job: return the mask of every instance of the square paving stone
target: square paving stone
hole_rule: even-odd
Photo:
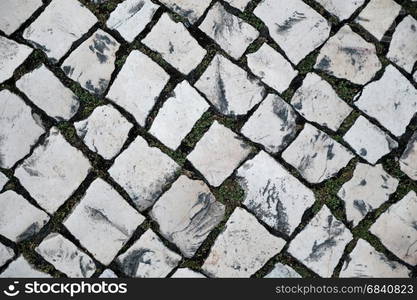
[[[263,44],[258,51],[247,55],[247,59],[248,65],[252,72],[257,76],[265,83],[280,93],[284,92],[289,86],[294,78],[298,75],[298,71],[294,70],[290,63],[277,51],[267,44]]]
[[[185,18],[191,23],[195,23],[204,13],[209,6],[212,1],[210,0],[160,0],[161,3],[165,5],[176,13]]]
[[[337,142],[325,133],[319,130],[307,123],[303,130],[292,144],[283,152],[282,157],[284,160],[298,170],[303,177],[310,183],[319,183],[336,176],[339,171],[343,168],[346,167],[350,160],[354,157],[352,153],[342,145]]]
[[[62,272],[71,278],[88,278],[92,276],[96,270],[95,262],[86,254],[70,241],[58,233],[50,233],[34,250],[58,270]],[[84,229],[88,231],[88,228]]]
[[[352,31],[348,25],[345,25],[333,36],[329,39],[320,51],[315,68],[336,77],[346,79],[356,84],[362,85],[368,83],[382,67],[382,65],[376,53],[376,49],[374,45],[366,41],[357,34]]]
[[[15,172],[15,176],[19,179],[20,182],[41,207],[51,214],[55,212],[75,191],[86,177],[90,170],[91,166],[87,158],[83,155],[81,151],[71,146],[59,132],[57,128],[53,127],[45,141],[34,150],[31,156],[26,159],[18,167]]]
[[[201,30],[214,40],[223,50],[235,59],[239,59],[244,53],[249,45],[259,36],[259,32],[255,28],[238,17],[226,11],[221,3],[217,2],[209,11],[199,28]]]
[[[4,266],[7,262],[13,258],[15,254],[12,248],[10,248],[6,246],[1,243],[0,244],[0,267]]]
[[[283,50],[289,59],[295,64],[297,64],[310,53],[325,42],[330,33],[330,27],[327,20],[306,4],[301,0],[264,0],[254,9],[254,14],[258,17],[265,23],[269,30],[270,35]]]
[[[27,46],[1,36],[0,37],[0,84],[12,77],[14,72],[29,56],[32,53],[33,49]]]
[[[266,92],[259,80],[249,76],[247,72],[236,65],[221,55],[217,54],[214,58],[207,69],[195,84],[196,88],[203,93],[210,102],[221,114],[234,116],[247,114],[256,104],[261,102],[266,94]]]
[[[101,179],[97,179],[91,184],[83,198],[70,215],[63,223],[68,229],[95,258],[106,265],[110,264],[120,249],[124,246],[138,226],[146,219],[141,215],[132,207],[108,184]]]
[[[225,225],[225,229],[217,238],[209,254],[202,267],[203,271],[213,277],[236,278],[248,278],[265,265],[268,260],[280,252],[285,244],[284,240],[270,234],[257,220],[253,215],[241,208],[236,208]]]
[[[78,135],[88,147],[90,150],[99,154],[106,159],[111,159],[119,153],[127,139],[129,132],[133,126],[133,125],[126,120],[117,110],[110,105],[104,105],[96,108],[93,112],[87,119],[74,123]]]
[[[165,277],[178,265],[181,260],[181,256],[171,250],[164,245],[159,237],[149,228],[128,250],[117,258],[117,261],[120,266],[122,271],[129,277],[148,278],[158,278]]]
[[[191,131],[195,124],[209,108],[208,104],[205,100],[187,81],[184,81],[175,88],[171,97],[166,100],[153,122],[149,132],[159,139],[162,143],[174,150],[178,148],[183,140]]]
[[[262,151],[252,159],[246,162],[238,169],[237,174],[238,181],[244,192],[243,204],[257,217],[273,229],[286,235],[290,236],[299,224],[305,211],[312,206],[315,201],[315,197],[313,192],[302,184],[299,180],[294,177],[283,167],[271,157]]]
[[[290,254],[321,277],[331,277],[343,253],[346,246],[353,238],[351,233],[342,222],[335,218],[327,207],[325,205],[307,225],[290,243],[288,250]]]
[[[401,156],[400,161],[399,160],[401,170],[409,177],[413,180],[417,180],[417,132],[413,134],[413,135],[410,139],[407,145],[406,149]]]
[[[395,261],[389,260],[384,254],[377,251],[365,240],[360,239],[352,252],[348,256],[343,266],[339,277],[344,278],[348,277],[353,278],[405,278],[409,277],[410,271],[403,265]]]
[[[193,151],[189,154],[187,158],[194,166],[197,170],[201,172],[210,185],[217,187],[221,185],[226,178],[228,178],[244,159],[248,156],[251,151],[251,147],[244,142],[241,138],[232,131],[215,121],[209,129],[197,144]]]
[[[160,5],[155,4],[149,0],[128,0],[118,4],[115,10],[111,13],[109,18],[106,23],[107,27],[111,29],[115,30],[127,41],[131,43],[145,28],[148,23],[150,23]]]
[[[330,84],[314,73],[309,73],[304,80],[302,85],[295,93],[291,101],[291,103],[296,110],[305,118],[310,122],[314,122],[320,125],[328,128],[334,131],[337,131],[345,119],[349,116],[353,109],[341,99]]]
[[[153,219],[159,224],[159,230],[163,236],[178,247],[184,256],[189,257],[193,256],[212,230],[222,221],[225,211],[224,205],[217,201],[206,184],[202,181],[191,180],[185,176],[181,176],[178,180],[174,182],[170,189],[161,196],[154,206],[150,214]]]
[[[374,164],[382,157],[388,154],[393,150],[398,147],[398,143],[378,127],[365,118],[360,116],[349,130],[344,136],[343,139],[355,150],[356,154],[369,162],[369,163]]]
[[[297,115],[291,106],[280,97],[270,93],[244,125],[241,130],[242,134],[251,140],[264,146],[266,150],[273,153],[277,153],[286,147],[294,139],[297,132]]]
[[[107,88],[111,78],[112,73],[115,68],[116,52],[118,51],[120,44],[111,36],[99,28],[92,36],[85,41],[66,58],[62,65],[62,69],[69,78],[80,83],[80,85],[91,93],[98,95],[102,95]]]
[[[405,70],[409,73],[411,73],[414,65],[417,60],[417,20],[410,16],[407,16],[396,28],[392,38],[388,54],[387,55],[388,58],[397,65]]]
[[[170,277],[173,278],[205,278],[207,277],[200,273],[199,273],[188,268],[180,268]]]
[[[173,21],[166,12],[159,20],[148,35],[141,41],[151,49],[157,52],[170,64],[184,74],[188,74],[200,64],[204,57],[207,51],[199,45],[195,39],[189,33],[182,23]]]
[[[389,65],[380,79],[371,83],[365,87],[355,103],[356,106],[370,117],[374,118],[394,135],[399,137],[405,133],[406,129],[417,110],[417,91],[409,81],[393,66]]]
[[[384,203],[389,200],[389,198],[397,189],[399,181],[383,170],[382,165],[371,166],[367,164],[358,163],[353,174],[352,179],[345,183],[339,191],[337,195],[345,202],[345,205],[347,220],[352,222],[354,227],[370,212],[378,208]]]
[[[54,61],[61,59],[70,49],[73,43],[82,37],[98,21],[94,14],[77,0],[53,0],[42,13],[23,33],[23,38],[32,43],[35,47],[44,51],[47,56]]]
[[[225,2],[234,7],[242,11],[244,11],[247,6],[251,0],[225,0]]]
[[[0,192],[9,180],[9,178],[7,176],[0,172]]]
[[[168,184],[173,181],[179,168],[178,164],[156,147],[150,147],[146,141],[142,137],[138,136],[135,141],[130,144],[128,148],[117,157],[113,165],[109,170],[109,173],[114,180],[124,188],[140,211],[145,210],[154,204],[157,199],[162,193]]]
[[[6,35],[10,35],[16,31],[25,21],[29,19],[32,14],[39,8],[43,5],[42,0],[22,0],[18,1],[14,0],[2,0],[0,3],[0,30],[4,32]]]
[[[49,216],[43,211],[30,204],[26,199],[13,191],[6,191],[0,195],[0,234],[15,242],[19,242],[29,238],[38,233],[43,226],[49,221]]]
[[[58,121],[71,119],[77,112],[79,107],[79,101],[75,94],[70,89],[66,88],[56,76],[48,69],[43,64],[40,67],[31,72],[24,75],[16,82],[16,86],[37,106],[43,110],[48,115],[54,118]]]
[[[410,191],[403,199],[393,205],[377,219],[375,223],[371,226],[370,231],[379,238],[384,246],[398,257],[407,263],[413,266],[417,265],[417,232],[416,228],[417,220],[417,197],[416,192]]]
[[[280,263],[276,263],[272,271],[267,274],[264,278],[301,278],[301,275],[297,273],[294,269],[286,265]]]
[[[118,74],[109,91],[106,97],[108,98],[131,114],[141,126],[145,126],[146,119],[154,106],[158,97],[170,78],[168,74],[157,64],[154,61],[138,50],[135,50],[131,52],[121,70]]]
[[[111,269],[107,269],[103,271],[103,273],[97,278],[118,278],[118,277]]]
[[[399,14],[401,10],[401,6],[392,0],[374,0],[369,2],[367,6],[363,9],[355,21],[363,27],[375,37],[379,40],[381,40],[386,32],[394,22],[396,18]]]
[[[0,168],[11,168],[18,161],[28,154],[33,146],[38,140],[40,136],[44,133],[44,129],[37,116],[33,114],[31,108],[25,104],[21,98],[7,90],[2,90],[0,93],[0,107],[2,108],[0,111],[0,134],[1,138],[0,157]]]
[[[322,5],[327,11],[336,16],[342,21],[347,19],[361,6],[365,3],[365,0],[316,0],[314,1]]]
[[[36,270],[23,256],[19,256],[16,260],[12,261],[4,271],[4,272],[0,274],[0,278],[53,278],[50,275],[40,271]]]

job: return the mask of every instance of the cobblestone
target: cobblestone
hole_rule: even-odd
[[[417,34],[417,1],[411,0],[0,0],[0,277],[151,278],[157,277],[184,278],[240,277],[269,278],[332,277],[416,277],[417,171]]]

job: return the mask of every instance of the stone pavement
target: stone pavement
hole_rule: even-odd
[[[175,278],[238,277],[417,277],[417,1],[410,0],[0,0],[0,277],[171,277]]]

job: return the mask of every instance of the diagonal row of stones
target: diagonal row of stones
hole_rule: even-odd
[[[416,83],[412,77],[417,57],[416,19],[409,15],[402,16],[402,6],[390,0],[340,2],[329,0],[319,0],[309,7],[310,1],[246,0],[215,1],[125,0],[97,27],[97,17],[77,0],[27,1],[20,3],[10,0],[1,2],[0,70],[1,131],[0,166],[9,177],[0,173],[0,188],[6,187],[0,195],[0,234],[7,238],[0,246],[1,276],[50,276],[35,269],[21,253],[15,258],[14,245],[28,245],[27,241],[35,241],[31,249],[63,275],[71,277],[88,277],[102,273],[103,277],[122,276],[147,277],[247,277],[256,273],[282,250],[297,260],[294,266],[322,276],[410,276],[417,263],[417,194],[409,190],[383,213],[368,230],[382,243],[383,253],[363,239],[353,242],[352,229],[389,201],[402,183],[383,169],[384,158],[399,153],[401,170],[412,180],[417,180],[417,136],[411,136],[417,104]],[[342,222],[325,204],[312,212],[317,202],[314,187],[339,176],[351,161],[359,160],[350,179],[337,191],[347,210]],[[244,193],[241,205],[222,203],[215,195],[232,175]],[[340,78],[360,87],[360,93],[347,105],[327,78]],[[221,233],[210,244],[198,271],[179,267],[199,255],[211,232],[221,228]],[[86,109],[73,83],[101,102],[90,114],[80,117],[79,111]],[[276,263],[267,277],[300,277],[298,273],[288,265]],[[188,148],[184,143],[207,113],[214,117]],[[32,54],[33,47],[44,53],[36,59],[37,67],[17,76],[20,67]],[[321,7],[339,20],[334,32],[327,19],[317,12]],[[302,72],[300,64],[315,55],[315,72]],[[383,42],[389,45],[382,63],[376,47]],[[347,130],[340,129],[355,112],[359,112]],[[394,21],[399,21],[391,39],[385,41]],[[361,36],[353,22],[367,30]],[[393,226],[401,235],[391,234]],[[283,97],[292,90],[292,98]],[[231,122],[239,127],[227,126]]]

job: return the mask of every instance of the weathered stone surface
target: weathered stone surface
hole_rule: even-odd
[[[115,68],[116,53],[120,45],[113,37],[100,29],[98,29],[90,38],[85,41],[66,58],[62,65],[62,69],[68,77],[80,83],[80,85],[91,93],[99,95],[103,94],[107,88],[111,77],[111,75]]]
[[[110,105],[97,107],[87,119],[74,123],[78,135],[88,147],[91,151],[96,152],[106,159],[111,159],[118,154],[126,141],[128,137],[129,132],[133,126],[133,125],[126,120],[119,112]]]
[[[365,3],[365,0],[342,0],[344,1],[338,0],[314,0],[323,6],[327,11],[334,15],[338,17],[341,21],[347,19],[361,6]]]
[[[230,277],[234,278],[241,277],[249,277],[261,268],[270,258],[279,253],[285,244],[284,240],[272,235],[257,221],[255,217],[241,208],[236,208],[226,224],[223,232],[219,235],[214,244],[208,257],[201,268],[212,277]]]
[[[262,81],[279,92],[282,93],[287,89],[292,81],[297,75],[298,73],[284,57],[265,42],[257,52],[247,55],[248,66],[256,76],[260,77]]]
[[[107,266],[111,262],[118,252],[130,238],[135,230],[145,219],[118,194],[111,186],[101,179],[96,179],[90,186],[81,201],[75,208],[71,214],[63,223],[68,229],[95,258]]]
[[[54,61],[61,59],[70,49],[73,43],[84,35],[97,21],[97,19],[92,12],[91,12],[77,0],[53,0],[46,8],[42,14],[23,32],[23,37],[30,42],[37,48],[43,50],[48,57]]]
[[[300,274],[298,274],[295,270],[288,266],[280,263],[276,263],[278,264],[275,264],[274,269],[265,276],[264,278],[301,278]]]
[[[369,2],[367,6],[363,9],[355,21],[358,23],[379,40],[381,40],[386,32],[391,26],[401,10],[401,6],[392,0],[374,0]]]
[[[321,50],[316,63],[315,68],[323,71],[331,75],[348,80],[356,84],[363,85],[370,81],[381,68],[382,64],[376,54],[376,49],[374,45],[366,41],[357,34],[352,31],[349,26],[346,25],[340,29],[337,33],[328,40]]]
[[[13,258],[15,254],[14,253],[13,249],[6,246],[1,243],[0,244],[0,267],[1,267],[6,264],[9,260]]]
[[[324,206],[301,232],[290,242],[288,252],[302,263],[322,277],[331,277],[337,264],[342,256],[345,248],[352,238],[351,232],[347,229],[343,223],[335,218],[327,207],[328,206]]]
[[[304,80],[302,86],[297,90],[292,99],[291,103],[296,110],[305,118],[310,121],[326,127],[334,131],[337,131],[343,122],[349,115],[352,111],[352,108],[343,101],[334,90],[330,84],[314,73],[309,73]]]
[[[360,239],[352,252],[348,256],[344,264],[340,273],[340,277],[367,278],[404,278],[409,277],[410,272],[406,267],[395,261],[389,260],[384,254],[377,251],[365,240]]]
[[[117,157],[113,165],[109,170],[109,173],[113,178],[117,182],[124,188],[140,211],[142,211],[153,205],[155,201],[162,193],[165,187],[174,180],[175,175],[179,168],[176,162],[157,148],[149,146],[147,142],[142,137],[138,136],[132,144],[123,152]]]
[[[21,98],[7,90],[2,90],[0,93],[0,107],[2,108],[0,111],[0,135],[1,139],[0,156],[0,167],[5,168],[10,168],[18,161],[28,154],[32,146],[36,143],[40,136],[44,133],[44,129],[38,120],[37,116],[32,114],[30,107],[26,105]]]
[[[59,132],[57,128],[53,127],[46,140],[33,151],[32,155],[25,160],[15,171],[15,175],[30,194],[38,203],[42,207],[49,213],[54,213],[73,193],[79,186],[86,177],[91,167],[87,158],[85,158],[81,151],[71,146]]]
[[[34,250],[58,270],[64,273],[71,278],[87,278],[92,276],[96,269],[95,263],[93,261],[88,255],[84,253],[70,241],[58,233],[50,233]]]
[[[33,266],[28,263],[26,259],[22,256],[19,256],[18,258],[9,264],[9,265],[4,272],[0,274],[0,278],[51,278],[52,276],[43,272],[36,270]]]
[[[243,203],[257,217],[273,229],[289,236],[300,223],[305,210],[312,206],[315,200],[313,192],[303,185],[299,180],[294,177],[283,167],[271,157],[263,151],[256,156],[242,165],[238,170],[237,175],[238,181],[245,193]]]
[[[0,191],[1,191],[8,181],[9,180],[7,176],[0,172]]]
[[[374,164],[382,157],[389,153],[393,150],[398,147],[398,143],[378,127],[362,116],[360,116],[349,130],[343,137],[346,142],[355,150],[356,154],[369,162],[369,163]]]
[[[0,3],[0,30],[4,32],[6,35],[10,35],[16,31],[36,10],[42,6],[42,0],[22,0],[18,1],[14,0],[2,0]]]
[[[352,179],[345,183],[339,191],[338,195],[345,203],[347,220],[352,222],[355,227],[369,212],[370,212],[378,208],[385,202],[389,200],[390,195],[394,193],[398,187],[399,181],[384,171],[382,165],[371,166],[366,164],[358,163],[354,172]]]
[[[110,269],[105,269],[101,275],[100,274],[99,278],[118,278],[118,276]]]
[[[380,80],[373,82],[366,86],[355,103],[358,108],[371,117],[374,118],[394,135],[399,137],[405,133],[406,129],[417,110],[417,91],[407,79],[394,67],[389,64]]]
[[[251,0],[225,0],[225,2],[234,7],[242,11],[244,11],[247,6]]]
[[[129,0],[119,3],[115,10],[111,13],[109,18],[106,23],[107,27],[111,29],[116,30],[126,41],[131,42],[143,31],[148,23],[150,23],[155,13],[159,6],[155,4],[149,0]]]
[[[417,209],[417,197],[416,192],[410,191],[403,199],[393,205],[377,219],[375,223],[371,226],[370,231],[379,238],[384,245],[393,253],[402,260],[413,266],[417,264],[417,232],[416,227],[417,221],[417,217],[416,213]]]
[[[144,126],[147,117],[162,90],[169,80],[169,75],[158,65],[154,61],[138,50],[135,50],[131,52],[121,70],[118,74],[109,91],[106,97],[110,99],[118,105],[134,116],[139,125]]]
[[[209,183],[211,186],[220,186],[226,178],[230,176],[243,160],[247,157],[251,150],[249,145],[245,144],[237,134],[215,121],[209,129],[197,144],[192,152],[187,157],[190,162],[199,170]]]
[[[409,177],[414,180],[417,180],[417,131],[410,139],[405,151],[403,153],[399,161],[401,170]]]
[[[291,145],[283,152],[282,157],[285,161],[297,169],[304,178],[311,183],[319,183],[337,175],[340,170],[346,166],[353,157],[352,153],[325,133],[319,130],[307,123],[302,131]]]
[[[239,59],[244,53],[249,45],[259,36],[259,32],[255,28],[238,17],[226,11],[221,3],[217,2],[210,10],[202,23],[199,27],[199,29],[206,33],[210,37],[224,50],[231,56],[236,59]]]
[[[153,219],[159,224],[159,230],[163,236],[178,247],[184,256],[188,257],[192,257],[207,237],[210,232],[221,222],[224,216],[225,209],[224,205],[216,201],[214,196],[204,182],[192,180],[183,175],[178,180],[174,182],[170,189],[161,196],[154,206],[150,214]]]
[[[154,278],[165,277],[177,266],[181,259],[181,256],[167,248],[156,234],[149,228],[128,250],[117,258],[118,263],[125,274],[130,277],[147,278]]]
[[[187,74],[197,67],[203,59],[207,51],[199,45],[195,39],[189,33],[182,23],[173,21],[168,14],[164,14],[146,37],[141,41],[146,45],[153,50],[161,54],[162,58],[164,59],[182,73]]]
[[[392,38],[389,50],[387,57],[393,62],[405,70],[409,73],[411,73],[414,65],[417,60],[417,20],[410,16],[407,16],[396,28]]]
[[[195,84],[196,88],[206,95],[207,99],[215,106],[217,110],[226,115],[244,115],[257,104],[262,101],[266,93],[264,88],[258,80],[248,76],[247,72],[242,69],[221,55],[217,54],[214,58],[204,73]]]
[[[416,83],[417,83],[417,70],[414,74],[413,78]],[[417,1],[417,0],[416,0],[416,1]]]
[[[79,103],[78,99],[72,91],[64,86],[52,72],[43,65],[40,66],[40,67],[29,73],[23,76],[16,82],[16,86],[37,106],[43,110],[48,115],[59,121],[62,120],[68,120],[74,116],[77,112],[79,107]]]
[[[32,52],[33,50],[29,47],[25,45],[17,43],[14,41],[1,36],[0,37],[0,83],[1,83],[12,77],[14,72],[26,59]]]
[[[199,273],[188,268],[180,268],[170,277],[173,278],[205,278],[207,277],[200,273]]]
[[[283,50],[289,59],[296,65],[311,52],[325,42],[329,35],[330,31],[330,27],[327,20],[306,4],[300,0],[294,0],[290,1],[284,0],[264,0],[258,5],[254,11],[255,15],[265,22],[269,30],[271,36]]]
[[[46,213],[32,205],[24,198],[13,191],[6,191],[0,195],[0,234],[15,242],[19,242],[31,237],[39,232],[40,229],[50,220]]]
[[[199,1],[191,0],[160,0],[161,3],[167,6],[175,12],[183,17],[188,19],[190,23],[195,23],[204,13],[209,6],[212,0],[197,0]]]
[[[277,95],[269,94],[241,129],[242,134],[249,138],[251,140],[264,146],[267,151],[274,153],[281,151],[294,139],[297,132],[297,116],[293,108],[280,97]]]
[[[175,88],[171,97],[166,100],[153,122],[149,132],[159,139],[162,143],[174,150],[178,148],[182,141],[191,130],[195,124],[202,116],[204,112],[208,110],[209,106],[202,96],[186,81],[184,81]]]

